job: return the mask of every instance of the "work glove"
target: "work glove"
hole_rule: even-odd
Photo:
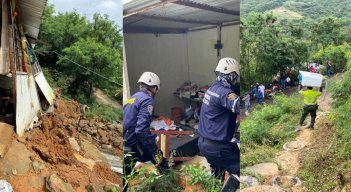
[[[169,168],[168,163],[166,159],[166,158],[163,157],[163,152],[161,150],[157,150],[156,153],[155,152],[153,156],[155,163],[155,164],[157,168],[160,172],[161,174],[168,170]]]

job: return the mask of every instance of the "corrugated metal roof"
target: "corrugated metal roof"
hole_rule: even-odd
[[[124,32],[136,32],[138,31],[143,32],[142,28],[148,28],[144,31],[154,31],[149,29],[154,28],[156,34],[158,29],[167,28],[188,30],[192,28],[196,28],[207,25],[202,22],[215,23],[219,23],[221,24],[235,21],[239,22],[240,18],[239,13],[238,15],[230,14],[219,11],[215,11],[187,5],[188,3],[193,4],[200,4],[206,6],[211,6],[223,11],[223,9],[240,13],[240,0],[182,0],[166,2],[171,0],[134,0],[124,5],[124,14],[125,16],[123,21],[124,25]],[[137,11],[142,11],[130,16],[128,15]],[[190,21],[201,21],[198,23]],[[150,7],[151,5],[157,5],[152,7]],[[162,29],[159,33],[163,33]],[[139,30],[132,30],[137,29]]]
[[[23,26],[27,36],[29,36],[35,39],[37,39],[39,33],[39,29],[41,22],[41,18],[47,2],[47,0],[17,0],[17,3],[19,7],[19,11],[18,9],[19,15],[17,15],[21,18]]]

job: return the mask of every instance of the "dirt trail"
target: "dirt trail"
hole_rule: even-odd
[[[301,130],[297,134],[295,139],[292,139],[289,143],[285,145],[286,147],[276,154],[274,158],[275,162],[281,167],[278,174],[274,176],[264,177],[264,184],[268,185],[272,185],[275,176],[280,176],[281,179],[278,185],[282,187],[277,189],[277,191],[284,191],[303,192],[307,191],[302,185],[298,186],[292,186],[294,185],[291,178],[296,176],[299,169],[300,168],[306,153],[315,145],[315,139],[313,139],[314,130],[307,128],[310,120],[310,116],[306,117],[305,125],[299,129]],[[320,129],[325,119],[327,114],[331,107],[332,100],[329,93],[326,91],[324,91],[323,95],[318,99],[319,109],[317,113],[317,117],[316,122],[315,129]],[[248,188],[241,191],[267,191],[259,186]],[[302,149],[298,149],[294,150],[294,148],[298,148],[299,145]],[[267,190],[270,191],[271,189]]]
[[[305,122],[306,125],[302,127],[300,131],[299,131],[295,140],[303,143],[305,147],[301,150],[293,151],[289,151],[285,150],[277,153],[275,159],[278,164],[280,164],[281,168],[280,175],[291,176],[296,176],[297,172],[300,167],[304,157],[304,154],[308,153],[309,148],[312,144],[312,135],[315,130],[308,129],[309,122]],[[330,109],[331,104],[332,100],[329,93],[325,91],[318,101],[319,105],[319,111],[317,112],[317,116],[315,129],[318,129],[320,124],[321,119],[326,117],[326,115]],[[306,191],[303,187],[294,187],[290,189],[293,191]],[[308,117],[307,120],[311,120]]]
[[[117,109],[122,109],[121,103],[120,105],[117,101],[116,101],[110,98],[99,89],[98,88],[94,94],[95,98],[96,96],[97,102],[98,102],[102,104],[111,106]]]

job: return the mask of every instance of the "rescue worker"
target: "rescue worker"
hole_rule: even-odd
[[[300,121],[300,126],[302,126],[307,115],[310,113],[311,117],[311,122],[308,128],[309,128],[313,129],[314,127],[316,116],[316,112],[318,108],[317,99],[320,95],[321,97],[321,92],[313,90],[313,88],[311,87],[307,87],[307,90],[298,92],[304,97],[304,103],[303,112]]]
[[[151,161],[161,171],[168,168],[168,164],[163,155],[162,151],[158,149],[156,142],[156,135],[152,134],[150,130],[150,124],[154,109],[154,97],[160,88],[160,79],[155,73],[149,72],[144,72],[138,81],[139,87],[139,91],[132,96],[131,99],[127,100],[123,108],[123,127],[124,149],[124,179],[129,175],[130,175],[137,161],[142,162]],[[128,187],[124,180],[124,188],[123,191],[127,191]]]
[[[240,171],[240,152],[236,143],[232,143],[231,141],[235,132],[236,122],[237,117],[240,113],[240,99],[231,88],[239,78],[239,64],[234,58],[222,58],[218,64],[215,71],[217,78],[207,91],[204,97],[200,113],[199,129],[199,136],[198,144],[200,152],[205,156],[212,169],[212,174],[218,178],[223,180],[223,175],[225,171],[229,172],[231,174],[239,175]]]

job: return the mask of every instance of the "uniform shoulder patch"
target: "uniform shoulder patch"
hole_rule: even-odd
[[[137,98],[133,98],[126,100],[126,103],[124,104],[134,104],[134,103],[136,99]]]
[[[151,105],[149,105],[147,106],[149,114],[152,115],[153,113],[153,106]]]
[[[238,96],[234,93],[230,93],[229,95],[228,93],[227,99],[231,101],[235,100]]]

